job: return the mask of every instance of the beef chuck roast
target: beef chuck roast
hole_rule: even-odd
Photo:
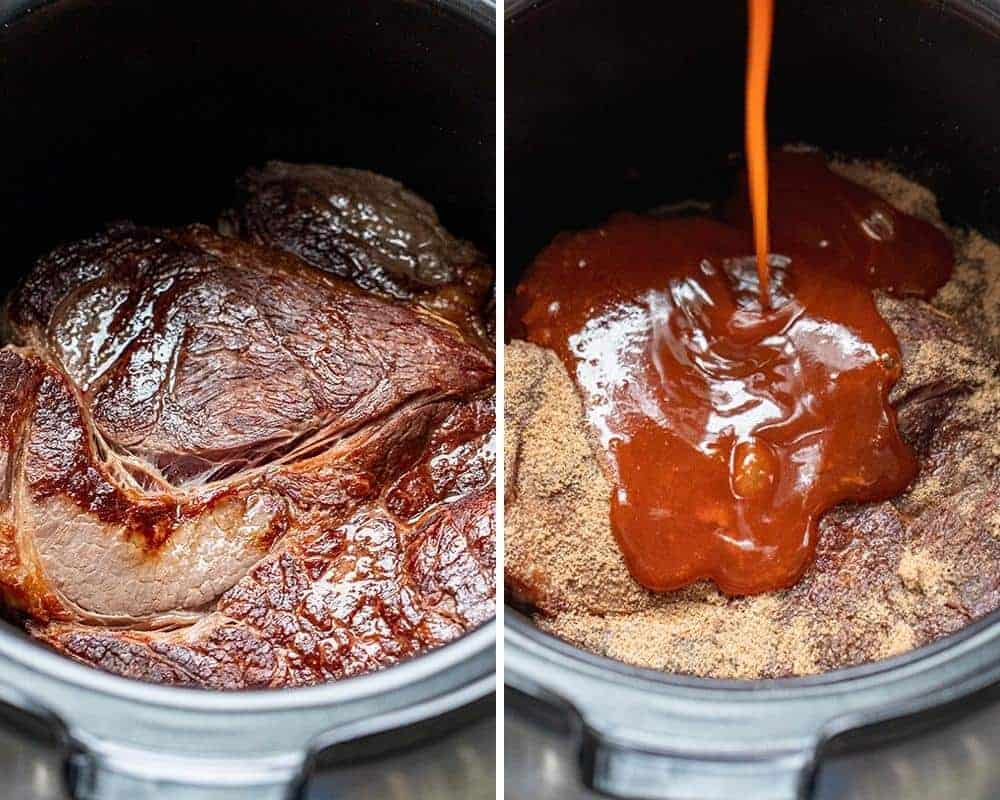
[[[416,304],[387,299],[309,266],[291,254],[222,236],[201,226],[159,231],[124,224],[44,257],[7,303],[5,325],[10,345],[0,351],[0,457],[5,468],[0,501],[0,584],[8,609],[25,616],[31,633],[78,660],[126,675],[159,682],[226,688],[312,684],[374,669],[454,638],[493,614],[494,405],[492,360],[460,328]]]
[[[433,207],[397,182],[366,171],[317,165],[300,165],[271,161],[262,169],[250,169],[238,183],[237,206],[223,216],[219,227],[225,232],[294,253],[313,266],[352,281],[363,288],[401,299],[413,299],[481,336],[488,331],[483,314],[494,276],[475,247],[451,237],[440,225]]]

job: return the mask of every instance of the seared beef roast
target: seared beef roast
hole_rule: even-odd
[[[0,448],[5,478],[0,503],[0,585],[8,610],[25,617],[31,633],[77,659],[121,674],[164,683],[233,688],[314,684],[378,668],[452,639],[491,616],[494,609],[494,366],[468,332],[422,306],[369,293],[288,253],[219,235],[202,226],[160,231],[123,224],[43,258],[7,303],[5,323],[9,345],[0,352]],[[399,218],[404,230],[451,243],[421,201],[412,200],[426,221]],[[365,262],[350,277],[359,285],[380,266]],[[435,255],[449,266],[462,246],[450,243]],[[380,246],[379,231],[366,240],[374,254]]]
[[[352,169],[270,162],[265,168],[249,170],[238,184],[238,206],[225,214],[219,226],[225,232],[292,252],[313,266],[357,283],[360,287],[401,299],[413,299],[480,335],[485,332],[484,317],[492,318],[492,309],[483,314],[493,279],[492,270],[486,266],[480,253],[470,244],[456,240],[441,227],[433,207],[395,181],[373,173]]]

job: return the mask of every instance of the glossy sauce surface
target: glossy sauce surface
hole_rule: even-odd
[[[822,154],[814,151],[770,151],[769,209],[771,253],[782,253],[797,247],[812,255],[837,254],[838,268],[858,283],[899,295],[914,296],[928,299],[948,281],[954,262],[952,245],[938,229],[901,211],[863,187],[840,177],[829,169]],[[723,209],[723,218],[737,227],[750,229],[752,215],[744,176],[738,190]]]
[[[871,286],[928,296],[945,280],[952,264],[949,243],[935,228],[897,212],[872,194],[832,173],[817,153],[772,153],[770,290],[768,307],[762,307],[745,185],[725,206],[722,220],[699,217],[667,219],[621,214],[597,229],[560,236],[540,254],[517,291],[518,316],[528,340],[556,351],[574,378],[613,486],[610,521],[633,577],[649,588],[668,591],[707,577],[729,594],[750,594],[790,585],[805,571],[815,550],[818,518],[836,503],[887,498],[903,490],[915,474],[915,459],[899,436],[887,393],[901,373],[896,336],[878,314]]]

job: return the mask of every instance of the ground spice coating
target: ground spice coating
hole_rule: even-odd
[[[889,502],[835,508],[823,518],[816,562],[799,583],[789,589],[748,598],[726,598],[706,582],[664,595],[646,591],[633,581],[615,544],[608,520],[609,486],[598,465],[578,395],[559,359],[550,351],[516,340],[506,350],[506,581],[513,600],[527,603],[541,628],[584,648],[640,666],[711,677],[756,678],[808,674],[895,655],[952,632],[1000,606],[1000,324],[1000,248],[976,232],[947,230],[957,248],[954,276],[930,303],[879,296],[879,310],[901,340],[904,375],[892,392],[903,435],[919,454],[920,474],[908,491]],[[882,165],[840,162],[833,169],[876,192],[902,210],[943,227],[933,194]]]

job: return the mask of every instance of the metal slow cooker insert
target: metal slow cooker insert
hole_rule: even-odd
[[[1000,711],[989,703],[1000,677],[1000,628],[995,614],[940,642],[885,661],[806,678],[741,682],[680,677],[632,667],[578,650],[539,631],[514,607],[504,612],[508,797],[570,798],[588,792],[632,800],[786,800],[814,796],[818,775],[841,754],[939,729],[956,716],[977,712],[975,731],[954,732],[1000,748]],[[743,76],[746,29],[745,3],[588,2],[583,0],[515,1],[506,8],[506,285],[510,291],[533,256],[560,230],[592,226],[619,209],[643,210],[680,199],[717,197],[730,176],[726,155],[742,150]],[[777,1],[769,109],[772,142],[807,142],[839,153],[888,157],[937,193],[946,220],[969,224],[996,238],[1000,231],[1000,4],[994,0]],[[861,775],[841,774],[841,797],[953,797],[968,800],[997,796],[1000,775],[978,785],[962,772],[996,760],[988,752],[961,765],[943,789],[903,780],[873,795],[846,786]]]
[[[494,241],[495,124],[494,5],[486,0],[372,0],[339,3],[299,0],[291,2],[58,0],[46,3],[0,3],[0,239],[3,243],[3,293],[53,244],[91,233],[115,218],[162,225],[211,220],[228,201],[236,175],[271,158],[363,167],[400,179],[436,205],[447,228],[490,249]],[[313,688],[264,692],[214,693],[141,684],[80,666],[39,646],[16,628],[0,622],[0,721],[16,733],[45,732],[64,746],[69,791],[80,800],[136,800],[140,798],[284,798],[296,794],[315,765],[374,760],[367,784],[355,773],[349,788],[323,778],[324,796],[366,796],[382,784],[378,755],[439,737],[456,727],[475,725],[474,775],[487,786],[457,785],[437,797],[492,796],[492,729],[496,625],[491,622],[443,648],[377,673]],[[6,766],[0,795],[31,798]],[[454,770],[448,751],[434,750],[442,770]],[[403,797],[410,788],[403,774],[391,789]]]

